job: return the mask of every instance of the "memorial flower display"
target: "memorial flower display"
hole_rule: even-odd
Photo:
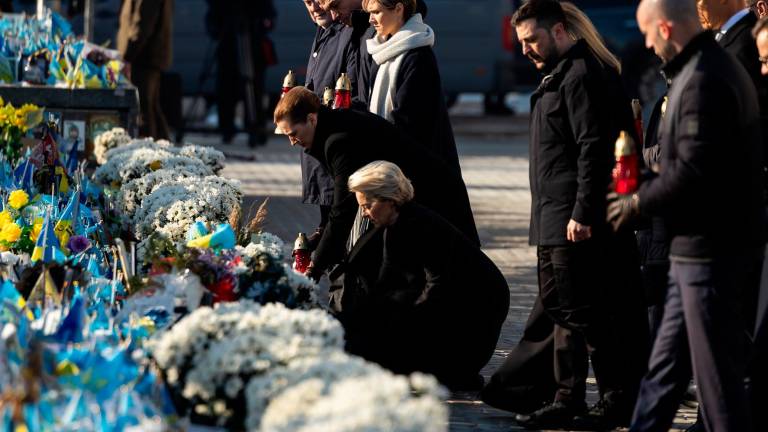
[[[55,123],[45,124],[44,136],[31,151],[15,160],[0,158],[0,390],[0,430],[173,430],[190,423],[254,431],[305,430],[446,430],[447,420],[443,391],[433,378],[416,374],[409,377],[396,376],[371,363],[345,353],[343,326],[319,305],[316,283],[290,267],[290,251],[283,240],[263,229],[268,216],[266,199],[253,215],[245,215],[241,208],[243,193],[238,182],[219,176],[225,157],[215,149],[189,144],[177,148],[163,141],[133,139],[120,129],[99,136],[97,160],[102,163],[89,175],[64,168],[56,140]],[[364,390],[367,395],[357,399],[350,393]]]

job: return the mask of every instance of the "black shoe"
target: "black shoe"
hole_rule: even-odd
[[[601,398],[598,402],[589,409],[585,416],[576,419],[577,425],[581,428],[596,430],[603,429],[611,429],[619,427],[627,427],[630,425],[634,407],[632,404],[625,403],[607,398]]]
[[[567,403],[560,401],[555,401],[528,415],[519,414],[515,416],[515,421],[520,425],[526,428],[567,428],[571,426],[575,418],[585,412],[586,408],[585,403]]]

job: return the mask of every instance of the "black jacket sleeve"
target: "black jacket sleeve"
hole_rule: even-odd
[[[681,94],[680,101],[679,117],[676,122],[675,143],[668,143],[674,147],[674,157],[667,157],[658,177],[642,184],[639,193],[640,210],[644,213],[662,216],[675,209],[675,201],[681,197],[705,197],[707,185],[705,179],[717,177],[715,171],[718,158],[726,155],[722,150],[729,141],[728,130],[721,125],[728,121],[735,121],[722,116],[727,113],[721,109],[725,106],[738,106],[738,102],[727,92],[724,86],[713,81],[694,77]],[[663,149],[665,153],[673,150]]]
[[[354,194],[349,191],[347,184],[349,176],[362,166],[355,149],[354,140],[347,134],[332,134],[327,141],[326,154],[329,172],[333,178],[334,184],[334,194],[329,219],[315,253],[313,264],[316,269],[322,271],[341,261],[346,251],[346,244],[358,209],[358,205]]]
[[[601,223],[600,217],[606,189],[605,165],[606,153],[610,154],[610,143],[606,142],[605,131],[601,130],[602,121],[599,103],[595,95],[599,95],[601,91],[598,83],[586,76],[582,76],[564,83],[563,90],[572,130],[578,153],[577,160],[577,188],[576,201],[571,218],[584,225],[591,226]]]

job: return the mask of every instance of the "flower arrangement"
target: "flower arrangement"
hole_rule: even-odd
[[[370,372],[361,376],[339,374],[338,379],[328,380],[328,375],[308,378],[287,389],[276,397],[266,408],[260,428],[251,430],[282,432],[309,432],[331,431],[343,432],[364,431],[442,432],[448,430],[448,408],[441,403],[446,394],[434,377],[414,372],[410,377],[395,375],[374,365],[369,365]]]
[[[189,165],[176,169],[168,169],[166,168],[151,172],[141,177],[129,181],[122,185],[116,199],[122,215],[131,221],[136,211],[141,205],[143,199],[157,188],[165,185],[175,183],[182,179],[191,178],[198,178],[207,176],[210,172],[206,166],[194,164],[196,165]]]
[[[34,216],[35,212],[34,206],[31,206],[30,198],[27,192],[21,189],[16,189],[9,193],[4,211],[0,211],[0,252],[11,251],[18,253],[26,253],[31,254],[38,236],[42,229],[42,220]],[[26,207],[30,207],[30,211],[25,211]]]
[[[108,186],[119,187],[123,184],[154,171],[162,169],[178,169],[190,167],[199,171],[207,169],[207,175],[213,175],[213,171],[198,159],[180,156],[170,151],[162,149],[141,148],[131,152],[123,152],[109,158],[107,162],[95,170],[93,178],[96,182]]]
[[[20,157],[21,145],[21,139],[28,131],[43,121],[43,109],[31,104],[25,104],[16,109],[10,102],[5,104],[0,97],[0,142],[4,155],[11,163],[15,163]]]
[[[242,426],[245,415],[245,388],[253,377],[266,375],[273,369],[285,365],[298,358],[317,356],[332,349],[340,350],[343,343],[343,331],[340,324],[326,313],[318,310],[306,311],[291,310],[280,304],[260,305],[250,302],[220,304],[217,308],[200,307],[167,331],[147,342],[146,347],[159,368],[163,371],[166,382],[176,395],[178,404],[187,404],[197,416],[208,417],[215,416],[219,425],[230,427]]]
[[[107,160],[106,153],[110,150],[118,147],[127,145],[131,142],[131,138],[123,128],[115,128],[97,135],[94,141],[94,155],[98,164],[104,164]]]
[[[153,191],[142,199],[141,205],[136,211],[133,219],[136,239],[144,239],[156,231],[174,241],[182,241],[193,222],[199,221],[209,224],[214,224],[226,222],[233,210],[240,207],[243,195],[239,182],[215,176],[209,176],[202,178],[188,178],[155,187]]]
[[[216,174],[220,173],[224,166],[225,157],[223,153],[211,147],[189,144],[187,144],[177,150],[178,155],[193,158],[199,159],[211,169]]]
[[[208,245],[199,247],[174,246],[172,242],[157,235],[151,236],[145,243],[144,259],[152,268],[151,275],[173,274],[174,269],[179,273],[190,272],[197,276],[199,283],[205,289],[204,293],[193,293],[192,296],[201,298],[187,303],[193,310],[199,304],[210,305],[215,303],[248,299],[262,304],[273,303],[280,303],[292,308],[310,309],[318,306],[316,283],[302,274],[296,272],[287,264],[282,261],[282,255],[275,255],[267,250],[281,240],[268,232],[253,236],[254,240],[268,240],[273,243],[250,243],[246,247],[238,246],[213,247]],[[232,238],[234,234],[230,226],[222,223],[215,232],[220,233],[228,230]]]

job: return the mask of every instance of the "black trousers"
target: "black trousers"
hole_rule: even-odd
[[[754,335],[753,351],[749,369],[750,381],[750,397],[752,402],[753,412],[760,412],[756,410],[768,407],[768,247],[764,258],[756,312],[756,321]],[[768,417],[763,415],[755,415],[754,420],[755,424],[754,431],[768,431]]]
[[[663,318],[652,351],[648,372],[642,383],[630,431],[667,431],[671,425],[681,398],[688,384],[692,372],[698,387],[698,399],[700,403],[701,422],[707,431],[749,431],[752,427],[749,406],[744,382],[749,354],[748,332],[745,327],[743,298],[744,291],[757,284],[762,260],[762,250],[755,252],[733,252],[729,256],[706,262],[684,261],[673,261],[670,268],[669,283]]]
[[[169,132],[167,123],[160,104],[160,88],[162,77],[162,71],[156,68],[133,65],[131,72],[131,80],[138,90],[140,99],[140,108],[139,127],[140,135],[144,137],[150,137],[158,139],[169,139]]]
[[[545,312],[554,321],[554,366],[555,380],[558,384],[554,400],[568,402],[582,402],[585,398],[588,358],[592,359],[593,367],[601,394],[621,391],[623,387],[620,372],[622,358],[614,331],[611,327],[610,313],[605,304],[606,270],[606,243],[592,239],[563,246],[538,246],[538,263],[539,293]]]
[[[250,135],[265,139],[266,135],[265,127],[266,115],[263,102],[263,98],[265,90],[265,79],[266,63],[259,49],[261,45],[259,40],[247,40],[248,35],[240,35],[234,32],[228,32],[221,38],[217,51],[218,68],[217,73],[218,110],[220,131],[225,138],[230,138],[235,132],[235,109],[238,102],[243,99],[245,108],[245,116],[244,123],[245,129]],[[252,55],[242,55],[244,50],[248,50]],[[242,46],[244,42],[250,42],[250,47]],[[248,99],[254,102],[251,104],[247,103]]]

